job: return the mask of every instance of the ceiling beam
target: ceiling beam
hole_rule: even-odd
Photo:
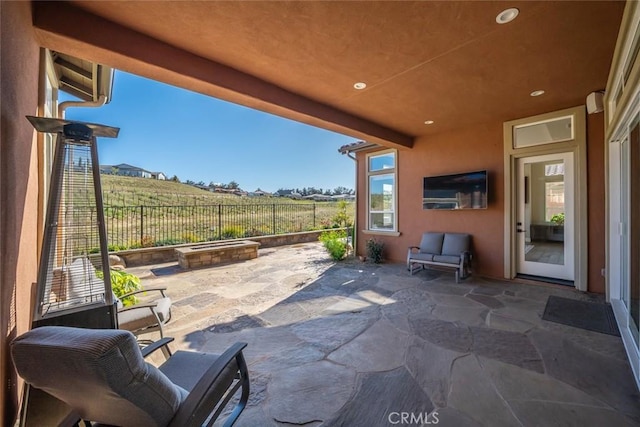
[[[251,75],[175,47],[66,3],[56,2],[34,2],[34,26],[40,43],[45,47],[136,74],[305,123],[327,129],[386,146],[401,148],[413,147],[414,137],[289,91]]]

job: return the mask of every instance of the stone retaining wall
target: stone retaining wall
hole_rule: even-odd
[[[178,260],[175,250],[175,248],[204,246],[213,244],[214,242],[203,242],[201,243],[196,243],[177,245],[136,249],[112,252],[125,260],[127,266],[138,266],[174,262]],[[324,230],[303,232],[267,236],[251,237],[249,240],[260,243],[260,248],[265,248],[317,241],[319,236]],[[230,242],[247,239],[236,239],[220,241],[216,241],[215,243]]]

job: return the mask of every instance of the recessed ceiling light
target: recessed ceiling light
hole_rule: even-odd
[[[426,120],[424,123],[424,124],[429,125],[433,124],[435,122],[432,120]]]
[[[543,90],[536,90],[532,92],[531,92],[530,96],[535,97],[543,95],[546,92]]]
[[[508,23],[512,21],[518,16],[519,12],[520,11],[516,8],[509,8],[499,13],[496,17],[496,22],[499,24],[504,24]]]
[[[360,90],[361,90],[367,87],[366,83],[362,82],[356,82],[353,86],[355,89]]]

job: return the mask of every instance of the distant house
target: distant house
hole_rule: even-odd
[[[302,195],[298,193],[293,190],[283,190],[281,189],[272,194],[277,197],[287,197],[293,199],[298,200],[302,199]]]
[[[101,174],[114,174],[114,166],[110,165],[100,165],[99,168]]]
[[[274,195],[278,197],[289,197],[295,191],[291,190],[286,190],[280,189],[275,192]]]
[[[355,195],[353,194],[338,194],[340,195],[335,195],[331,196],[331,199],[337,201],[341,200],[350,201],[354,201],[355,199]]]
[[[159,180],[167,180],[167,176],[162,172],[151,172],[139,167],[131,165],[124,163],[116,165],[100,165],[100,173],[102,174],[115,175],[137,177],[147,178],[151,178]]]
[[[152,178],[152,173],[144,169],[124,163],[112,166],[117,169],[116,173],[117,175],[137,177],[148,178]]]
[[[320,194],[313,194],[305,196],[304,197],[305,200],[322,201],[331,201],[333,200],[332,196]]]
[[[252,197],[263,197],[272,196],[272,194],[264,191],[260,189],[258,189],[253,192],[248,193],[249,196]]]

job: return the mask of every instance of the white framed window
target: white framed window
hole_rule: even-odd
[[[367,155],[367,227],[369,231],[392,232],[397,232],[397,177],[396,173],[397,165],[397,154],[395,150],[388,150],[390,151],[378,152]]]

